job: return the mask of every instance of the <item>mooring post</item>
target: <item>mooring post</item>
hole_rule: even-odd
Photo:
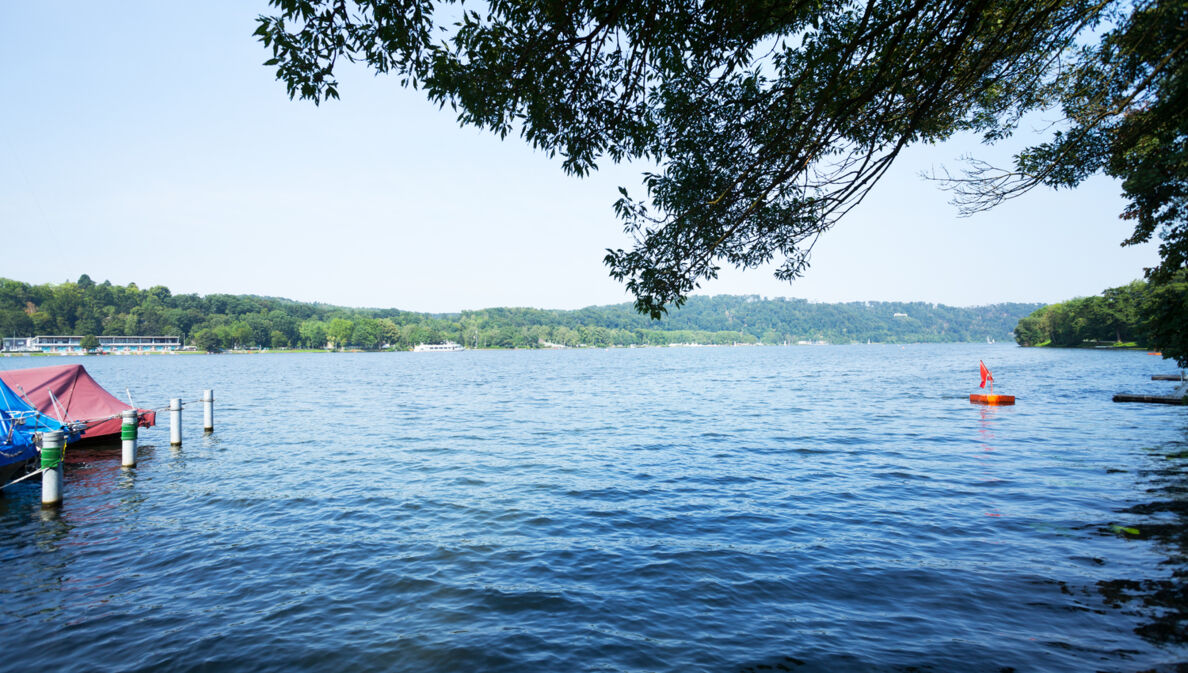
[[[213,416],[214,398],[212,389],[203,390],[202,398],[204,409],[203,413],[204,417],[204,433],[213,433]]]
[[[43,433],[41,451],[42,487],[42,508],[58,507],[62,501],[62,480],[63,476],[62,457],[62,446],[64,442],[64,433],[59,430]]]
[[[170,400],[169,412],[170,410],[170,438],[171,446],[182,446],[182,441],[181,416],[182,414],[182,402],[180,398],[174,398]]]
[[[135,467],[137,460],[138,428],[139,415],[136,409],[121,411],[122,467]]]

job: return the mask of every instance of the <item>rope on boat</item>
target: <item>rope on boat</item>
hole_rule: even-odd
[[[0,486],[2,488],[12,485],[31,478],[44,472],[48,469],[55,469],[64,461],[69,439],[63,438],[63,444],[60,448],[57,460],[50,465],[45,465],[43,459],[43,466],[21,477],[8,482]],[[39,447],[39,454],[44,455],[43,450]]]
[[[44,468],[40,468],[36,470],[17,479],[11,481],[7,483],[0,487],[1,488],[9,486],[31,478],[40,474],[46,470]]]
[[[103,417],[94,418],[72,422],[79,423],[85,428],[111,420],[122,419],[122,412]],[[156,408],[142,409],[134,407],[138,412],[150,412],[160,414],[170,410],[169,405]],[[196,404],[204,400],[198,399],[199,400],[183,401],[183,407],[191,402]]]

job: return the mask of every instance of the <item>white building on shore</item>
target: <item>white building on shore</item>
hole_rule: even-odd
[[[83,336],[39,335],[31,337],[3,338],[3,352],[22,353],[38,353],[81,354],[85,352],[81,344]],[[134,353],[167,352],[179,350],[181,346],[180,338],[176,336],[98,336],[99,347],[97,352],[108,353]]]

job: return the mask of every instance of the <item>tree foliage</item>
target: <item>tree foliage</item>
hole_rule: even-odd
[[[1182,271],[1165,284],[1154,286],[1144,299],[1140,315],[1141,323],[1151,345],[1160,349],[1165,358],[1175,359],[1180,367],[1188,367],[1188,279]]]
[[[803,272],[816,239],[861,200],[906,146],[973,130],[992,142],[1009,135],[1024,113],[1062,102],[1070,124],[1052,142],[1019,155],[1019,175],[1032,182],[1066,186],[1100,169],[1122,177],[1143,197],[1126,214],[1139,222],[1134,240],[1144,240],[1160,224],[1174,225],[1164,251],[1165,265],[1181,265],[1183,178],[1183,1],[1059,0],[754,0],[728,3],[607,0],[527,3],[493,0],[481,12],[444,0],[270,0],[277,13],[260,17],[256,35],[273,51],[272,65],[292,96],[318,101],[339,96],[335,68],[340,58],[361,63],[425,90],[429,100],[456,110],[459,121],[503,135],[518,133],[537,148],[561,155],[564,170],[581,175],[595,169],[599,160],[640,161],[660,168],[644,175],[645,198],[635,199],[623,187],[615,208],[635,246],[607,252],[609,271],[636,295],[636,308],[656,318],[728,264],[750,268],[782,259],[775,275],[789,281]],[[974,175],[960,182],[991,203],[1013,192],[1013,174]]]
[[[1188,3],[1182,0],[1140,1],[1132,3],[1110,3],[1107,15],[1111,27],[1096,44],[1080,47],[1057,72],[1040,103],[1059,106],[1064,115],[1048,141],[1018,153],[1012,169],[1000,169],[977,162],[964,178],[949,181],[965,213],[981,210],[1040,185],[1070,189],[1097,172],[1119,179],[1127,205],[1121,217],[1135,222],[1135,229],[1124,245],[1148,242],[1157,231],[1162,239],[1160,263],[1146,272],[1150,281],[1165,284],[1188,263],[1188,115],[1183,114],[1188,107]],[[1010,132],[1009,123],[1000,123],[999,134]]]
[[[1019,320],[1014,330],[1016,341],[1023,346],[1049,345],[1067,347],[1122,342],[1160,350],[1166,358],[1174,359],[1182,367],[1188,367],[1188,280],[1181,271],[1165,283],[1150,283],[1135,281],[1125,286],[1105,290],[1100,296],[1080,298],[1046,306]]]

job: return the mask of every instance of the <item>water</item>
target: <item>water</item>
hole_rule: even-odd
[[[936,345],[767,348],[89,358],[82,361],[100,383],[146,407],[216,389],[216,434],[202,437],[200,404],[188,406],[183,449],[169,449],[167,423],[143,434],[139,467],[122,473],[117,446],[68,450],[64,507],[58,516],[41,514],[37,483],[7,488],[0,504],[2,670],[127,671],[1001,671],[1140,671],[1187,661],[1182,583],[1188,420],[1183,408],[1111,403],[1115,391],[1167,393],[1174,384],[1149,382],[1169,364],[1143,353],[1019,349],[1010,346]],[[992,409],[968,404],[982,358],[1019,406]],[[63,364],[67,358],[0,359],[3,368]]]

